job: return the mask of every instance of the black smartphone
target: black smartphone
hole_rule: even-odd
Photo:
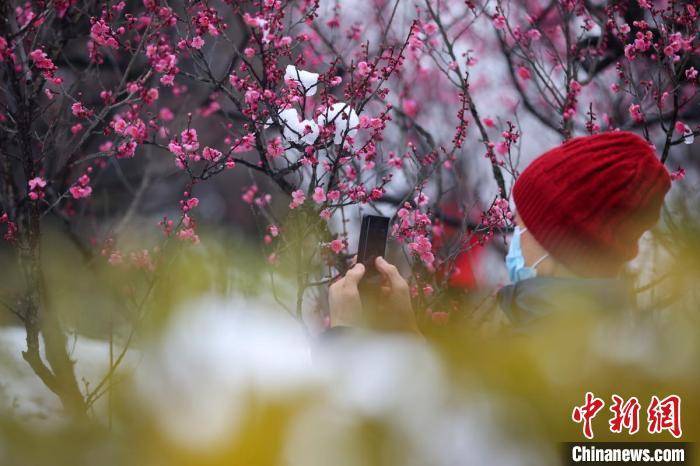
[[[382,216],[372,215],[363,215],[358,247],[358,256],[357,260],[365,266],[367,276],[378,274],[375,267],[375,258],[379,256],[384,256],[386,248],[387,239],[389,228],[390,218]]]

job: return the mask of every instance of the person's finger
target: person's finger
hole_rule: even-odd
[[[351,257],[350,262],[351,266],[354,266],[357,262],[358,256],[357,254]]]
[[[383,257],[379,256],[375,260],[375,264],[378,271],[391,283],[392,287],[396,287],[402,285],[405,281],[398,271],[397,267],[392,264],[388,263]]]
[[[350,269],[346,272],[345,277],[345,283],[348,285],[352,285],[356,286],[362,278],[365,272],[365,268],[363,264],[360,263],[356,264]]]
[[[392,292],[391,287],[387,286],[381,286],[380,289],[383,295],[388,295]]]
[[[344,277],[342,273],[337,273],[337,274],[331,277],[329,281],[329,282],[331,285],[331,286],[339,281]]]
[[[329,287],[329,291],[332,293],[336,293],[337,291],[343,287],[344,282],[344,278],[343,276],[339,276],[332,280]]]

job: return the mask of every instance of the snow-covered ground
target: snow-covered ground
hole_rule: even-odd
[[[0,408],[4,411],[8,410],[21,419],[51,423],[61,419],[61,405],[58,399],[41,381],[22,357],[22,352],[26,350],[26,334],[23,327],[0,327]],[[93,387],[104,377],[109,367],[109,346],[107,342],[88,338],[82,336],[70,343],[71,356],[75,361],[76,376],[83,389],[86,381]],[[127,370],[134,365],[138,357],[138,351],[130,351],[125,357],[122,369]],[[102,409],[102,403],[98,402],[95,407],[98,410]],[[45,361],[43,343],[41,343],[42,356]]]

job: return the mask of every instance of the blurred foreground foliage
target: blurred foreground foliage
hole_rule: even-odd
[[[366,344],[364,336],[342,348],[343,357],[366,354],[345,378],[331,377],[321,384],[314,375],[317,355],[327,350],[308,332],[299,332],[309,344],[309,370],[298,374],[298,384],[278,383],[259,377],[264,365],[288,355],[275,334],[257,344],[234,329],[220,345],[218,332],[197,334],[202,327],[192,327],[192,347],[164,347],[173,319],[200,312],[199,300],[214,295],[226,312],[271,314],[290,321],[292,330],[302,326],[277,306],[271,296],[269,271],[255,247],[221,232],[210,232],[200,245],[166,251],[155,283],[150,272],[96,260],[87,267],[76,262],[71,246],[59,236],[47,236],[44,247],[48,290],[67,327],[75,329],[74,342],[89,336],[107,345],[111,334],[114,360],[132,332],[131,351],[138,356],[116,371],[110,392],[103,391],[93,406],[89,422],[77,423],[54,415],[27,417],[20,415],[22,399],[0,399],[0,465],[91,465],[426,464],[487,464],[487,458],[496,458],[489,464],[557,464],[559,442],[584,440],[580,425],[571,421],[572,407],[583,404],[587,390],[607,402],[593,422],[596,441],[674,441],[669,433],[648,435],[646,411],[651,396],[679,395],[682,399],[683,441],[695,441],[700,429],[700,331],[696,283],[700,277],[699,232],[690,228],[676,231],[676,254],[660,259],[663,279],[640,292],[640,312],[592,314],[572,303],[561,303],[568,310],[520,333],[505,325],[477,325],[469,319],[470,309],[444,326],[425,327],[432,363],[425,365],[399,345],[391,363],[381,367],[381,346],[364,353],[356,349]],[[608,431],[612,394],[640,399],[640,432],[633,436]],[[348,382],[362,384],[360,392],[381,407],[363,411],[351,403],[332,401]],[[233,405],[221,404],[223,422],[202,438],[201,432],[213,427],[197,416],[188,424],[187,410],[215,412],[225,397],[238,397]],[[153,401],[179,391],[178,380],[201,385],[167,409],[154,409]],[[172,356],[177,377],[160,380],[158,356],[151,358],[153,352]],[[285,280],[294,281],[293,273],[280,270],[277,299],[293,299],[294,293],[285,294]],[[373,394],[372,378],[388,378],[391,383]],[[416,389],[440,372],[444,376],[428,389]],[[12,385],[12,373],[3,369],[1,387]],[[155,385],[134,383],[140,377],[156,378]],[[83,378],[86,393],[100,380]],[[174,437],[167,425],[185,421]],[[253,368],[243,376],[234,375],[243,366]],[[78,370],[82,365],[81,354],[73,353]],[[447,430],[443,422],[457,412],[464,414],[451,419]],[[12,286],[13,274],[7,272],[6,288]],[[245,329],[265,333],[264,325]],[[108,361],[100,361],[103,375],[108,368]],[[231,355],[225,351],[240,342]],[[230,393],[231,383],[242,386]],[[418,437],[411,426],[420,425]],[[347,369],[339,358],[339,371]],[[184,409],[184,415],[169,416]]]

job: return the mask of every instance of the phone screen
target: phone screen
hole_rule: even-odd
[[[361,229],[358,248],[358,262],[360,262],[365,266],[367,273],[376,272],[374,262],[376,257],[380,256],[384,256],[385,252],[390,220],[388,217],[372,215],[363,216]]]

